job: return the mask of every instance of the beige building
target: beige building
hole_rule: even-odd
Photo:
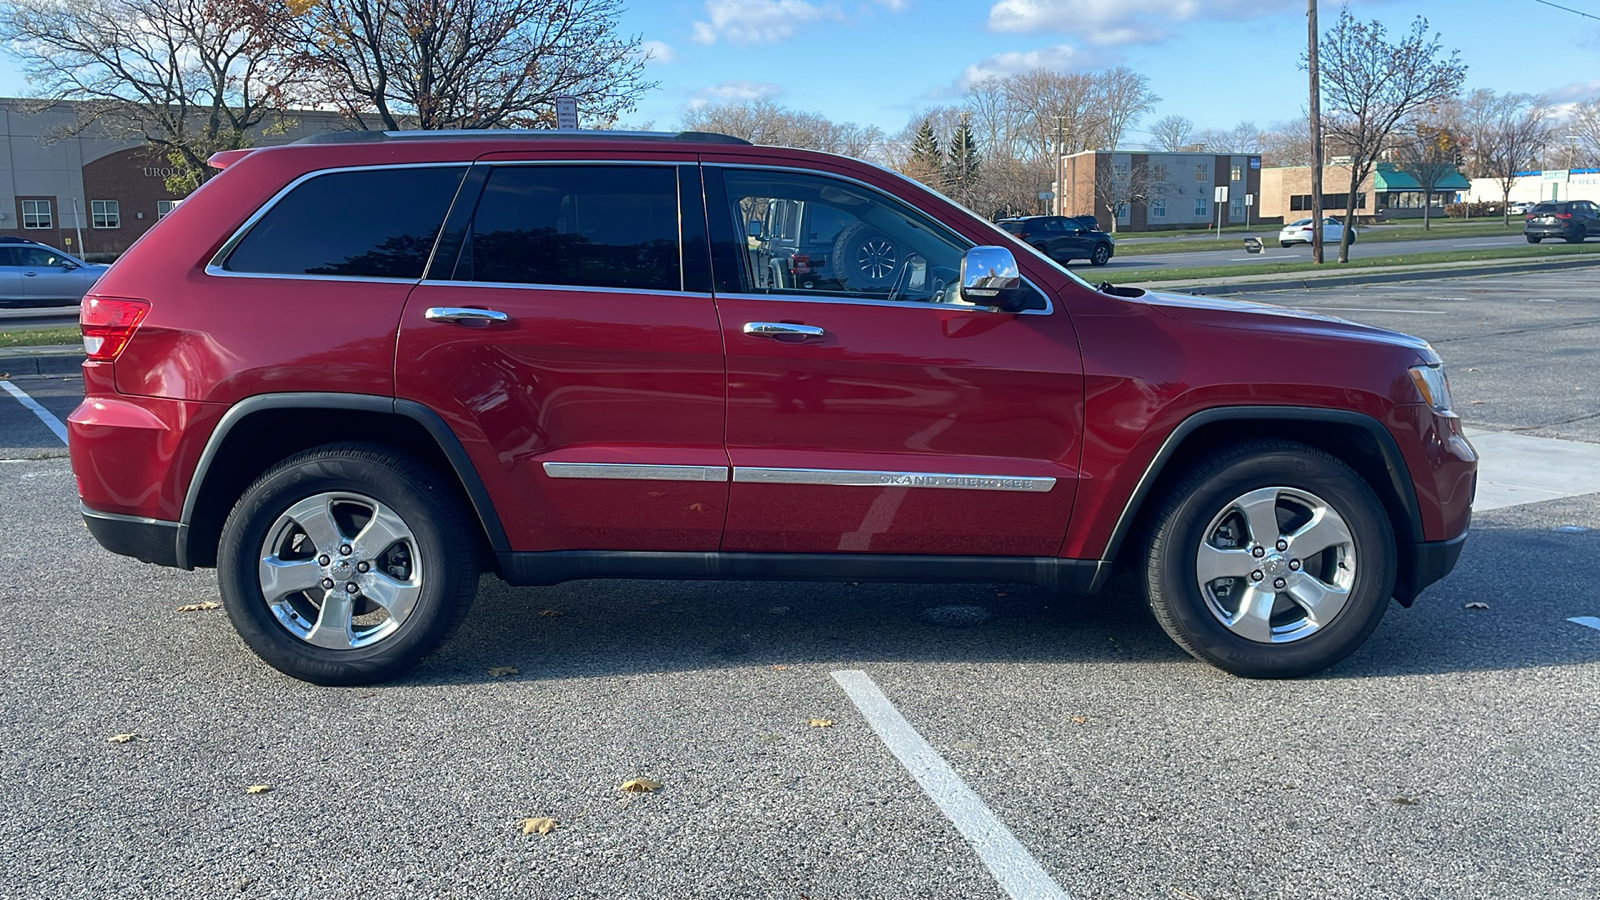
[[[1346,166],[1328,166],[1323,169],[1323,215],[1341,219],[1353,215],[1358,221],[1422,218],[1424,194],[1417,180],[1393,164],[1380,162],[1362,182],[1352,203],[1349,196],[1350,167]],[[1310,217],[1313,206],[1310,167],[1275,167],[1262,169],[1259,214],[1264,223],[1283,223]],[[1472,188],[1468,180],[1457,172],[1452,172],[1437,185],[1432,197],[1433,215],[1442,217],[1444,206],[1455,202]]]
[[[0,235],[31,239],[80,255],[103,258],[122,252],[166,213],[181,196],[167,190],[164,182],[172,166],[163,156],[136,141],[112,138],[92,126],[76,135],[66,134],[78,121],[78,105],[64,101],[39,110],[39,101],[0,98]],[[294,112],[271,134],[258,135],[257,146],[288,143],[312,134],[349,129],[348,122],[336,114],[321,112]]]
[[[1118,231],[1141,231],[1204,228],[1219,222],[1223,225],[1242,224],[1255,216],[1250,205],[1259,189],[1261,172],[1259,155],[1128,151],[1089,151],[1060,158],[1057,193],[1060,215],[1094,215],[1109,230],[1112,219]],[[1217,188],[1227,188],[1227,198],[1217,208]]]

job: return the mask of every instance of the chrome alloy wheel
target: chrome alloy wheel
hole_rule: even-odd
[[[895,271],[897,260],[894,245],[886,239],[869,239],[863,243],[857,255],[857,264],[861,272],[871,279],[877,280],[887,277]]]
[[[1355,580],[1357,563],[1354,540],[1346,521],[1328,503],[1310,492],[1290,487],[1268,487],[1251,491],[1226,504],[1205,529],[1195,560],[1195,573],[1208,610],[1234,635],[1259,643],[1286,643],[1301,640],[1329,625],[1345,607]]]
[[[298,639],[324,649],[343,650],[365,648],[394,634],[411,614],[422,591],[424,569],[414,534],[401,517],[388,506],[366,495],[346,492],[323,492],[301,500],[283,512],[268,530],[261,547],[258,570],[261,591],[279,624]]]

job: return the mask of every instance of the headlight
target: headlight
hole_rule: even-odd
[[[1437,413],[1449,413],[1453,407],[1448,381],[1441,364],[1413,366],[1409,370],[1410,376],[1422,397]]]

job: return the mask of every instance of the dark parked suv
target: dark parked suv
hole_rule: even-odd
[[[1086,259],[1096,266],[1104,266],[1114,256],[1115,244],[1113,236],[1099,230],[1094,217],[1035,216],[1002,220],[996,224],[1039,252],[1056,261],[1066,263],[1076,259]]]
[[[1600,208],[1593,202],[1583,200],[1542,202],[1535,205],[1525,216],[1524,234],[1529,243],[1538,243],[1545,238],[1560,238],[1572,243],[1582,242],[1589,234],[1600,235]]]
[[[1284,308],[1120,289],[1095,290],[1043,256],[1014,256],[1005,233],[893,172],[838,157],[703,134],[417,133],[326,135],[284,147],[217,154],[218,174],[156,226],[101,279],[82,307],[86,399],[69,418],[71,457],[87,526],[107,549],[166,566],[217,568],[223,602],[239,634],[265,661],[294,677],[336,685],[394,677],[438,645],[465,616],[483,570],[519,586],[592,578],[1018,582],[1093,595],[1118,568],[1137,578],[1160,625],[1191,654],[1242,676],[1294,677],[1343,660],[1376,628],[1391,597],[1405,605],[1453,567],[1468,528],[1477,457],[1460,430],[1438,354],[1417,338]],[[884,269],[864,279],[840,264],[845,233]],[[776,230],[774,212],[799,214],[789,239]]]

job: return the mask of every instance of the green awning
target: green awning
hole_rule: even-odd
[[[1423,190],[1416,179],[1393,164],[1381,163],[1375,168],[1373,187],[1374,192],[1413,191]],[[1470,181],[1457,171],[1453,170],[1434,187],[1435,192],[1444,191],[1467,190],[1471,188]]]

